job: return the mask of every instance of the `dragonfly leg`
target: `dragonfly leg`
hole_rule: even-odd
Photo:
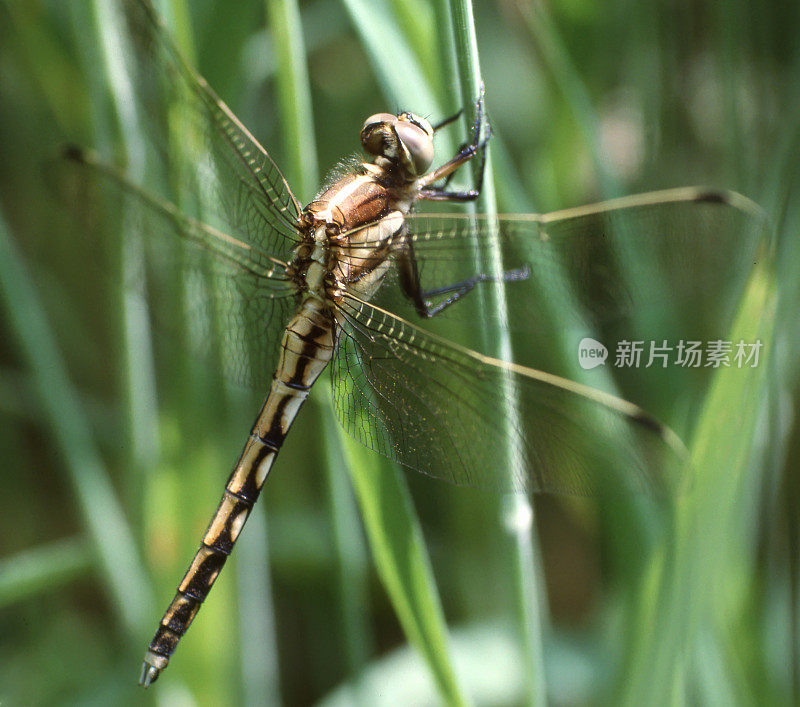
[[[460,109],[454,114],[444,119],[432,127],[435,133],[436,132],[450,124],[454,122],[461,116],[463,112],[463,108]]]
[[[426,307],[425,316],[430,318],[438,314],[467,294],[478,284],[484,282],[509,282],[527,279],[530,274],[529,267],[525,267],[506,271],[498,276],[480,273],[464,281],[432,290],[422,293],[422,299]],[[444,300],[434,305],[430,302],[430,298],[448,293],[453,293]]]
[[[420,191],[420,198],[437,201],[471,201],[477,199],[481,192],[485,169],[487,144],[492,135],[491,127],[485,115],[484,98],[484,90],[482,86],[475,104],[475,120],[471,128],[471,137],[469,141],[462,144],[452,159],[424,178],[424,183]],[[478,171],[477,182],[473,188],[462,190],[449,190],[448,186],[456,170],[463,164],[477,156],[480,155],[480,162]],[[455,120],[461,112],[436,125],[437,129]],[[443,179],[444,183],[439,186],[431,186],[436,182]]]
[[[412,243],[408,241],[405,248],[398,253],[397,260],[400,283],[403,292],[413,303],[419,316],[423,318],[432,318],[459,300],[473,290],[476,285],[483,282],[509,282],[527,279],[530,274],[530,268],[526,265],[521,268],[506,271],[498,275],[479,273],[463,281],[422,292],[417,264],[414,255]],[[449,297],[435,304],[431,302],[430,298],[449,294]]]

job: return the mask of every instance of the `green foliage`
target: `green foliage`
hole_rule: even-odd
[[[545,687],[549,701],[560,703],[797,702],[800,698],[798,638],[798,431],[791,412],[796,409],[800,255],[796,165],[800,151],[800,20],[794,7],[699,6],[695,3],[474,3],[477,45],[464,28],[465,3],[318,1],[305,3],[247,0],[236,4],[166,0],[157,4],[179,44],[307,198],[319,175],[357,147],[357,132],[366,114],[402,107],[439,120],[468,101],[480,74],[494,131],[492,161],[497,203],[501,211],[551,210],[652,189],[702,183],[739,190],[764,206],[775,232],[772,250],[762,252],[738,302],[729,340],[763,340],[762,361],[757,369],[719,368],[705,387],[676,398],[667,378],[643,377],[624,387],[636,400],[650,401],[689,442],[693,481],[682,496],[658,501],[610,494],[596,499],[536,497],[536,536],[512,526],[499,498],[396,471],[376,456],[339,439],[324,395],[302,412],[267,484],[255,519],[163,678],[144,696],[135,685],[141,654],[210,516],[257,407],[257,395],[223,387],[220,378],[160,336],[131,290],[136,258],[90,209],[64,209],[88,201],[90,192],[61,181],[53,162],[64,143],[77,141],[124,165],[136,148],[123,77],[114,69],[124,43],[116,1],[0,2],[0,406],[0,702],[32,704],[193,700],[201,704],[342,700],[373,704],[390,674],[408,675],[405,702],[533,702]],[[556,341],[545,355],[555,369],[580,376],[573,353]],[[464,122],[436,141],[440,158],[464,140]],[[686,254],[687,281],[697,264]]]

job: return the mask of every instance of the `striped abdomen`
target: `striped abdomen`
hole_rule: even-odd
[[[336,345],[338,330],[331,314],[318,299],[310,297],[304,301],[288,326],[282,340],[280,359],[269,393],[252,429],[244,449],[230,476],[221,500],[190,566],[178,588],[177,593],[163,617],[147,652],[140,683],[150,685],[166,666],[171,655],[196,614],[228,557],[258,496],[285,437],[311,387],[332,357]]]

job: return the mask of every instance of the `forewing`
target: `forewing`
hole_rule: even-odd
[[[148,0],[132,0],[125,5],[130,45],[125,53],[141,134],[161,156],[156,167],[163,173],[148,175],[148,184],[158,184],[160,190],[187,213],[271,255],[286,260],[298,237],[295,227],[300,208],[288,185],[273,160],[205,81],[183,58]]]
[[[715,338],[727,334],[734,308],[748,272],[764,246],[765,220],[758,206],[736,193],[688,188],[645,194],[548,214],[498,217],[415,214],[408,217],[409,238],[418,267],[422,292],[470,280],[473,276],[525,272],[527,277],[510,277],[504,285],[506,303],[501,315],[486,305],[487,282],[430,321],[420,321],[410,301],[402,293],[396,275],[390,275],[374,299],[376,304],[420,325],[473,347],[481,345],[472,325],[477,323],[491,333],[503,328],[515,333],[542,332],[540,340],[528,341],[515,352],[516,362],[541,366],[541,361],[517,358],[560,332],[571,332],[576,344],[586,331],[600,332],[607,330],[630,339]],[[429,298],[434,305],[449,295],[444,294]]]
[[[297,303],[297,289],[285,275],[285,264],[252,245],[188,216],[167,200],[131,182],[117,169],[98,161],[95,154],[72,149],[67,156],[69,164],[75,167],[83,184],[96,186],[116,223],[108,225],[142,236],[142,240],[132,239],[128,245],[144,243],[146,279],[161,327],[184,339],[190,349],[217,363],[228,380],[262,388],[271,378],[276,367],[282,333]],[[131,261],[139,260],[129,253]]]

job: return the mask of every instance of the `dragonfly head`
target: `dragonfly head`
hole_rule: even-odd
[[[427,171],[433,160],[433,129],[427,120],[408,112],[402,112],[397,115],[381,113],[370,116],[365,122],[361,132],[361,142],[367,152],[385,160],[391,165],[399,167],[413,178],[420,176]]]

